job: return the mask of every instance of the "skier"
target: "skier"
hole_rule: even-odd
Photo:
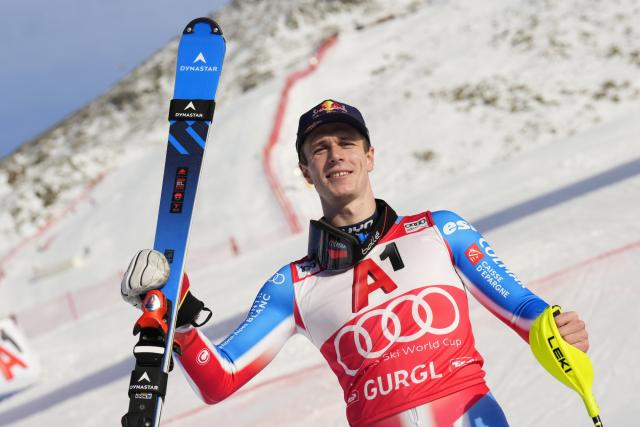
[[[467,289],[484,306],[528,342],[529,328],[549,305],[526,288],[508,268],[484,238],[470,223],[451,211],[429,211],[400,217],[388,204],[373,195],[368,173],[374,169],[374,152],[363,116],[354,106],[327,99],[300,116],[296,144],[301,172],[308,183],[313,184],[320,198],[324,218],[310,222],[307,256],[282,267],[263,284],[244,322],[219,344],[213,345],[197,328],[212,314],[189,290],[189,280],[185,273],[175,339],[183,353],[176,358],[204,402],[212,404],[222,401],[262,370],[293,334],[302,333],[318,348],[343,387],[348,422],[352,426],[508,426],[505,415],[484,382],[483,358],[476,349],[468,311]],[[169,275],[169,264],[161,253],[144,249],[135,255],[121,283],[122,298],[138,307],[145,292],[161,287]],[[565,340],[586,353],[589,343],[584,323],[575,312],[565,312],[554,318]]]

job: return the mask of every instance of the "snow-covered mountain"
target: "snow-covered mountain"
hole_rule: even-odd
[[[407,168],[395,168],[394,173],[408,179],[416,169],[426,169],[430,180],[448,178],[510,157],[515,153],[553,143],[613,117],[640,104],[640,85],[637,77],[640,64],[640,32],[634,26],[640,16],[640,5],[632,0],[611,2],[569,1],[560,3],[543,1],[494,2],[490,5],[467,1],[401,1],[361,0],[316,2],[311,0],[275,1],[235,1],[214,17],[222,23],[229,45],[219,100],[219,111],[233,111],[243,102],[244,121],[255,129],[250,138],[260,138],[260,119],[269,120],[277,106],[254,94],[261,89],[276,93],[286,73],[301,66],[315,46],[329,34],[340,33],[341,47],[323,71],[331,83],[300,88],[285,128],[284,140],[295,132],[295,116],[323,97],[345,98],[362,107],[373,129],[374,143],[388,151],[387,164],[407,164]],[[134,153],[164,144],[165,118],[171,96],[176,41],[152,57],[112,90],[0,163],[0,198],[3,207],[0,219],[0,254],[64,208],[87,182],[118,166]],[[249,146],[243,140],[242,146],[250,156]],[[291,154],[283,160],[291,165]]]
[[[374,191],[403,213],[448,207],[486,226],[489,238],[511,268],[545,298],[577,310],[591,322],[597,393],[604,411],[620,425],[640,414],[631,406],[632,386],[640,377],[627,369],[639,349],[638,331],[620,332],[613,320],[624,312],[637,322],[633,283],[640,230],[637,223],[640,184],[632,166],[619,172],[621,165],[640,157],[638,118],[640,111],[640,5],[634,1],[386,1],[236,0],[216,16],[228,42],[213,131],[210,136],[195,216],[188,265],[195,288],[214,308],[217,322],[228,329],[211,332],[216,336],[228,331],[249,305],[258,287],[277,267],[305,252],[305,235],[292,236],[264,176],[261,155],[271,131],[284,84],[289,73],[304,68],[320,42],[333,33],[339,36],[314,73],[291,87],[280,139],[273,153],[273,168],[301,222],[319,213],[316,196],[297,174],[294,137],[299,114],[324,98],[334,98],[360,107],[368,123],[376,151]],[[129,332],[137,314],[118,300],[118,276],[135,250],[152,244],[174,71],[177,42],[172,42],[103,96],[0,163],[0,316],[16,313],[42,360],[43,378],[38,385],[0,404],[0,422],[16,421],[16,425],[38,425],[46,421],[78,425],[115,424],[126,405],[126,378],[115,375],[91,388],[83,382],[129,358],[133,340]],[[303,340],[295,340],[253,384],[256,389],[218,407],[201,409],[180,375],[172,375],[166,416],[178,425],[203,425],[213,416],[229,425],[301,425],[270,408],[282,403],[305,411],[309,425],[344,425],[343,408],[335,381],[320,368],[318,357]],[[544,407],[544,425],[579,425],[586,420],[576,397],[544,376],[521,343],[476,305],[472,311],[480,350],[486,357],[489,383],[516,425],[537,425]],[[305,372],[312,372],[316,409],[303,399],[311,390],[302,386]],[[528,209],[528,216],[509,209],[520,204]],[[235,242],[241,255],[233,257],[230,240]],[[279,396],[269,384],[280,384]]]

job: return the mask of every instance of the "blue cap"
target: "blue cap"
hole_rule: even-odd
[[[339,122],[349,124],[358,131],[369,141],[369,133],[362,115],[358,109],[347,104],[328,99],[322,102],[300,116],[297,134],[296,145],[296,149],[299,155],[302,144],[308,135],[317,127],[322,124]]]

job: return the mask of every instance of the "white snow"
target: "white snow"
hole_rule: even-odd
[[[303,68],[315,45],[332,30],[340,30],[338,41],[315,72],[293,88],[279,145],[274,151],[274,167],[302,222],[319,215],[317,197],[297,173],[294,137],[299,114],[326,97],[357,105],[367,118],[376,152],[374,191],[402,214],[441,209],[455,210],[472,222],[640,158],[640,74],[639,6],[635,1],[585,2],[506,1],[356,2],[343,8],[330,1],[314,12],[312,1],[243,2],[219,15],[230,45],[193,223],[188,266],[194,291],[214,309],[214,324],[245,314],[261,284],[281,265],[306,253],[306,233],[292,237],[263,175],[261,157],[287,72]],[[172,77],[152,70],[173,68],[174,42],[122,85],[135,93],[138,100],[120,110],[112,103],[96,101],[82,117],[54,131],[38,146],[27,147],[1,166],[0,178],[30,163],[27,175],[10,185],[1,180],[0,255],[31,235],[81,192],[87,178],[108,172],[92,192],[57,223],[24,246],[3,267],[7,276],[0,278],[0,314],[17,313],[43,368],[39,384],[0,403],[0,422],[11,411],[37,401],[40,410],[9,425],[117,425],[128,404],[126,374],[77,395],[75,383],[131,358],[136,311],[119,300],[118,275],[138,248],[152,246],[167,128],[165,119]],[[640,412],[636,401],[640,370],[634,368],[640,347],[638,287],[640,244],[640,175],[632,176],[487,231],[486,237],[512,271],[545,300],[579,312],[588,324],[595,375],[594,389],[605,425],[636,425]],[[200,403],[179,371],[171,374],[163,425],[188,426],[346,426],[340,386],[313,346],[298,336],[286,345],[274,362],[231,399],[209,408]],[[522,340],[473,301],[471,311],[478,348],[485,358],[488,384],[514,426],[582,426],[590,423],[577,395],[543,372]],[[240,91],[249,69],[271,73],[246,92]],[[44,209],[40,190],[46,185],[62,191],[54,204]],[[241,256],[231,255],[229,238],[237,240]],[[72,295],[76,312],[66,308]],[[268,50],[275,40],[284,46]]]

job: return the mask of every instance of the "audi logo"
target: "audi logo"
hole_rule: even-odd
[[[358,319],[355,324],[345,326],[339,331],[334,340],[334,344],[337,360],[347,374],[353,376],[357,373],[357,369],[351,369],[343,362],[340,347],[343,339],[351,339],[359,355],[366,359],[374,359],[380,357],[396,342],[411,342],[427,334],[440,335],[447,335],[458,327],[460,319],[459,309],[453,297],[445,290],[438,287],[432,286],[424,289],[416,295],[411,294],[403,295],[395,299],[385,308],[371,310]],[[439,328],[433,326],[434,314],[432,309],[425,297],[431,294],[438,294],[444,296],[449,302],[454,313],[454,318],[448,326]],[[403,319],[394,311],[397,306],[406,301],[411,302],[411,319],[418,327],[418,331],[409,335],[403,335]],[[363,326],[366,321],[379,316],[379,325],[384,336],[388,342],[383,348],[375,351],[373,341],[370,334]],[[348,333],[352,333],[352,338],[347,337]],[[404,318],[404,323],[405,325],[408,319]],[[405,327],[404,329],[415,329]],[[391,322],[392,327],[388,328]]]

